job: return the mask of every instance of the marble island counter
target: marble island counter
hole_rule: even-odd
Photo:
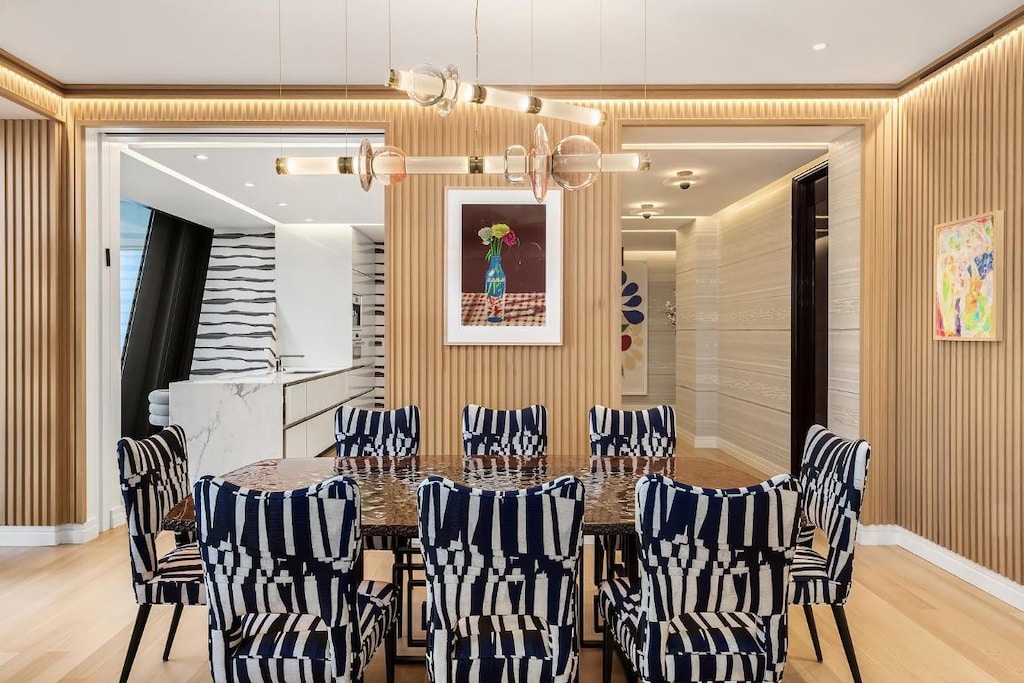
[[[189,456],[189,479],[193,482],[204,474],[220,475],[257,460],[272,458],[314,457],[332,448],[334,441],[334,411],[343,404],[372,408],[373,368],[367,363],[345,368],[228,373],[201,377],[170,384],[170,421],[185,429]]]

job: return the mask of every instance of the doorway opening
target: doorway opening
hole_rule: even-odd
[[[828,163],[823,164],[793,178],[792,243],[791,413],[791,470],[794,474],[799,471],[806,434],[813,424],[827,426],[828,406],[828,266],[829,232]]]

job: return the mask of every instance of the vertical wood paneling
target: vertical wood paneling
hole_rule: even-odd
[[[1021,505],[1022,459],[1021,424],[1024,418],[1021,390],[1024,357],[1022,275],[1024,261],[1024,85],[1024,31],[1018,30],[901,98],[899,245],[897,377],[898,403],[897,520],[902,526],[1017,581],[1024,581],[1024,510]],[[995,209],[1004,210],[1004,342],[992,344],[932,341],[933,228],[936,224]]]
[[[1,121],[0,126],[0,181],[3,190],[0,211],[0,376],[0,525],[49,524],[72,521],[73,513],[68,489],[68,467],[78,455],[65,435],[71,430],[68,419],[71,393],[67,348],[74,342],[70,335],[71,310],[67,306],[67,257],[71,253],[62,219],[62,125],[45,121]]]

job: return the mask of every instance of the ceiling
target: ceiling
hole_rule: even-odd
[[[496,84],[609,84],[648,83],[668,84],[897,83],[1018,8],[1019,0],[861,0],[857,2],[823,2],[816,0],[647,0],[645,13],[637,0],[562,0],[553,3],[530,0],[481,0],[479,80]],[[59,0],[5,0],[0,3],[0,47],[64,83],[199,84],[340,84],[345,82],[346,52],[352,56],[347,79],[352,84],[383,84],[389,61],[397,67],[454,62],[471,78],[474,59],[474,0],[351,2],[347,0],[186,0],[155,2],[104,0],[101,12],[94,3]],[[816,43],[827,43],[826,50],[812,51]],[[389,42],[388,9],[392,14]]]
[[[783,176],[825,154],[831,141],[851,130],[847,127],[830,126],[772,127],[628,127],[623,130],[623,147],[628,150],[645,150],[651,158],[651,168],[649,172],[624,174],[622,178],[622,216],[627,217],[643,203],[651,203],[664,214],[647,220],[633,217],[623,220],[623,230],[676,229],[682,220],[678,217],[710,216]],[[691,187],[686,190],[664,185],[664,181],[674,177],[678,170],[694,171]]]
[[[273,164],[278,156],[340,156],[353,154],[362,134],[352,136],[350,143],[342,134],[334,136],[224,135],[168,134],[125,138],[128,150],[122,156],[122,196],[214,229],[258,227],[280,224],[350,224],[359,226],[374,239],[383,239],[384,198],[382,186],[377,182],[368,193],[363,191],[354,176],[279,176]],[[380,136],[369,136],[374,145],[382,144]]]
[[[0,120],[5,119],[43,119],[45,117],[10,100],[0,97]]]

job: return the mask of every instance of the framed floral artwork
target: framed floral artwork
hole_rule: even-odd
[[[560,191],[549,191],[545,204],[538,204],[530,190],[488,188],[484,189],[449,189],[446,195],[445,262],[445,343],[451,345],[557,345],[562,343],[562,274],[561,269],[562,197]]]
[[[933,339],[938,340],[963,341],[1001,341],[1004,257],[1002,251],[1002,212],[995,211],[936,226],[935,231],[933,288]]]

